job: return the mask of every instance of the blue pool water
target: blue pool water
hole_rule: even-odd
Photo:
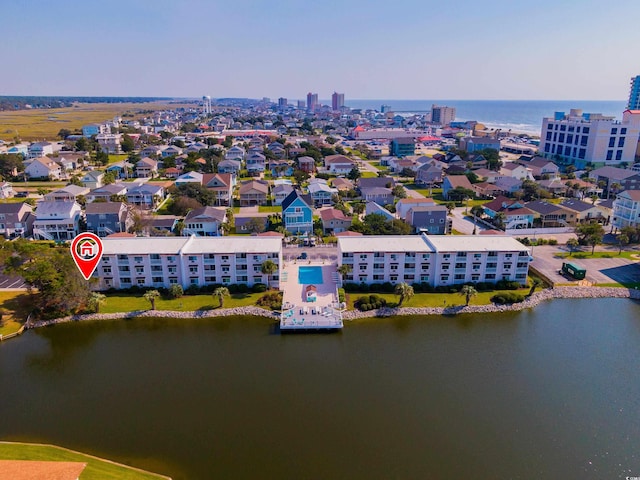
[[[322,267],[316,266],[299,266],[298,279],[299,284],[323,284]]]

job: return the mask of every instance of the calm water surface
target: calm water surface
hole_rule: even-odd
[[[608,479],[640,474],[640,304],[627,300],[557,300],[525,313],[444,318],[379,319],[349,323],[342,334],[273,336],[265,319],[143,320],[70,324],[34,331],[0,346],[0,438],[48,442],[104,456],[183,479],[466,479]]]

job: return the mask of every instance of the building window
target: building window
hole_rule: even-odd
[[[163,277],[159,276],[161,277],[152,277],[152,282],[155,283],[163,283]]]
[[[589,134],[590,130],[590,127],[584,127],[583,129],[583,133],[585,134]]]
[[[627,133],[627,128],[621,128],[621,135],[626,135]]]
[[[620,137],[618,141],[618,147],[620,148],[624,147],[625,141],[625,137]]]
[[[612,160],[613,156],[613,150],[609,150],[607,151],[606,160],[608,161]]]
[[[127,277],[123,278],[121,278],[121,282],[122,284],[126,284],[130,285],[131,283],[131,278]]]
[[[616,160],[618,161],[622,159],[622,155],[623,151],[621,150],[617,150],[616,155]]]
[[[611,133],[611,135],[617,135],[617,128],[612,128]]]
[[[586,155],[586,149],[582,148],[580,148],[578,152],[578,158],[580,159],[584,159]]]
[[[609,143],[608,147],[611,148],[615,147],[615,137],[610,137],[609,142]]]

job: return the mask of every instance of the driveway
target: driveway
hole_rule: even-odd
[[[463,234],[473,234],[474,226],[473,216],[466,216],[464,213],[466,208],[462,207],[458,207],[453,210],[451,218],[452,220],[452,228],[457,231]],[[484,230],[488,229],[486,226],[479,222],[478,221],[476,231],[477,233]]]

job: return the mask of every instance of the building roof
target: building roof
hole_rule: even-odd
[[[93,214],[119,214],[121,210],[125,205],[121,202],[92,202],[85,205],[86,215]]]
[[[330,155],[324,158],[325,165],[338,164],[349,163],[353,165],[356,163],[351,159],[343,155]]]
[[[74,209],[80,208],[80,205],[74,201],[59,201],[51,202],[44,201],[37,204],[36,215],[37,218],[42,217],[49,217],[70,218]]]
[[[526,203],[526,207],[535,212],[545,215],[551,214],[558,211],[558,210],[562,210],[566,211],[568,209],[560,205],[552,204],[547,202],[538,200],[539,201],[534,201]]]
[[[585,202],[581,200],[574,198],[568,198],[570,199],[565,199],[559,204],[565,207],[569,208],[578,212],[583,212],[592,209],[597,207],[591,203]]]
[[[323,221],[337,220],[346,221],[351,221],[351,217],[346,217],[342,211],[334,208],[327,208],[329,209],[324,209],[320,211],[320,216]]]
[[[401,206],[407,205],[416,206],[420,206],[435,205],[435,201],[431,198],[404,198],[397,201],[396,207]]]
[[[426,242],[430,244],[435,251],[442,252],[453,252],[462,251],[473,252],[496,251],[528,251],[529,249],[514,238],[508,235],[492,235],[485,239],[476,235],[452,235],[450,236],[424,236]]]
[[[122,232],[118,232],[109,235],[105,238],[134,238],[137,236],[136,235],[132,233]]]
[[[346,231],[340,232],[334,234],[335,237],[360,237],[364,235],[362,233],[348,230],[346,230]]]
[[[85,195],[90,192],[89,188],[83,186],[79,186],[71,184],[59,189],[52,192],[53,194],[62,193],[70,194],[76,196],[81,195]]]
[[[618,194],[618,196],[623,195],[628,196],[631,200],[636,201],[640,201],[640,190],[625,190],[625,191]]]
[[[444,178],[448,180],[450,185],[454,188],[461,187],[469,189],[472,189],[472,185],[466,175],[448,175]]]
[[[591,171],[590,176],[593,178],[603,177],[608,178],[612,180],[623,180],[627,178],[637,174],[638,173],[631,170],[627,170],[610,166],[603,166],[605,167],[598,168]]]
[[[356,237],[338,237],[338,245],[341,252],[385,252],[433,252],[433,248],[426,244],[422,236],[414,235],[390,235],[386,236],[380,235],[365,235]]]
[[[32,206],[24,202],[12,202],[10,203],[0,203],[0,214],[14,214],[19,213],[22,208],[27,207],[29,211],[32,211]]]
[[[209,206],[199,208],[195,209],[188,212],[184,220],[186,224],[186,222],[191,220],[206,221],[212,221],[223,222],[226,216],[226,208],[217,208]]]
[[[265,194],[269,193],[268,192],[268,183],[263,181],[255,180],[251,180],[241,184],[239,187],[239,194],[241,195],[247,193],[252,190],[256,190]]]
[[[359,188],[373,187],[377,187],[392,188],[395,184],[395,180],[390,177],[375,177],[371,178],[359,178],[358,183]]]
[[[283,211],[289,207],[297,198],[300,198],[305,204],[311,208],[311,205],[313,205],[313,200],[309,194],[303,194],[298,190],[294,190],[283,200],[281,205]]]

